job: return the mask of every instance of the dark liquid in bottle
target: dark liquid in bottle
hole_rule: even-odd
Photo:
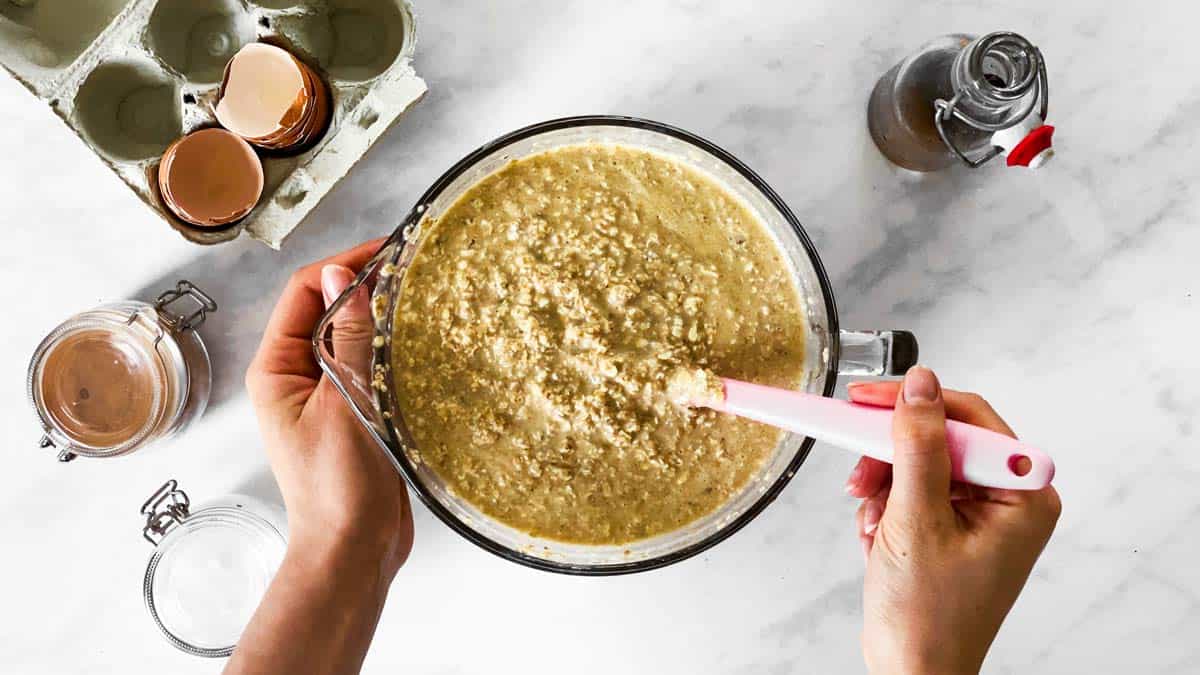
[[[956,56],[970,41],[969,36],[951,35],[934,40],[890,70],[877,83],[868,102],[868,127],[873,140],[883,154],[894,164],[914,171],[937,171],[960,161],[939,135],[934,122],[935,99],[950,100],[954,95],[950,72]],[[969,152],[990,147],[990,134],[950,121],[946,126],[948,134],[957,146]]]

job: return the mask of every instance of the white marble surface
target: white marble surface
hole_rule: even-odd
[[[184,656],[158,637],[141,603],[140,583],[149,548],[139,537],[138,505],[166,477],[177,477],[198,500],[245,487],[269,493],[271,482],[240,379],[274,299],[292,268],[389,230],[420,192],[459,156],[504,131],[553,116],[597,112],[639,115],[680,125],[724,145],[761,173],[785,198],[819,244],[847,326],[909,328],[921,336],[923,357],[951,386],[983,391],[1024,436],[1053,451],[1066,507],[1056,536],[1000,635],[984,670],[990,673],[1194,673],[1200,671],[1200,474],[1196,256],[1200,248],[1200,59],[1191,45],[1200,12],[1192,3],[801,1],[483,2],[420,1],[418,65],[432,94],[378,145],[277,254],[250,240],[210,249],[190,246],[155,218],[40,104],[9,78],[0,77],[0,229],[0,302],[7,311],[0,363],[4,468],[0,473],[0,672],[13,673],[214,673],[221,664]],[[611,579],[567,578],[521,568],[475,549],[417,506],[417,546],[395,585],[365,669],[369,673],[742,673],[859,672],[861,561],[843,481],[853,459],[820,446],[780,499],[746,529],[707,554],[658,572]],[[42,450],[22,391],[28,355],[45,332],[66,316],[103,300],[149,296],[181,276],[212,290],[223,307],[203,330],[217,361],[216,399],[195,431],[141,456],[61,465]],[[1059,155],[1041,174],[990,166],[917,179],[891,170],[870,145],[862,115],[873,79],[921,41],[939,32],[1020,30],[1041,45],[1049,63]]]

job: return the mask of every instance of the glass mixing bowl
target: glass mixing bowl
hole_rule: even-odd
[[[511,161],[563,146],[585,143],[619,144],[656,152],[706,173],[744,201],[763,222],[782,251],[807,308],[804,391],[830,396],[838,374],[881,375],[901,373],[916,361],[916,344],[911,334],[901,331],[840,331],[830,284],[812,242],[782,200],[760,177],[726,151],[686,131],[648,120],[611,116],[585,116],[547,121],[512,132],[467,155],[434,183],[353,283],[330,307],[313,334],[318,361],[419,498],[447,525],[480,547],[512,561],[540,569],[571,574],[606,575],[649,570],[688,558],[722,541],[749,522],[772,501],[801,466],[814,441],[788,433],[748,484],[717,510],[677,530],[643,540],[612,546],[580,545],[539,538],[502,524],[451,492],[435,471],[411,458],[405,449],[415,447],[389,387],[392,352],[406,347],[391,340],[395,303],[405,272],[425,234],[423,224],[447,211],[468,188]],[[350,330],[351,312],[363,312],[368,292],[375,332]]]

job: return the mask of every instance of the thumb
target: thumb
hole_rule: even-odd
[[[348,372],[369,378],[374,330],[367,291],[364,286],[358,286],[333,317],[331,338],[334,357]],[[322,290],[326,306],[331,306],[355,280],[355,273],[344,265],[330,264],[323,267],[321,273]]]
[[[951,466],[946,441],[944,404],[940,384],[932,371],[922,366],[915,366],[906,373],[895,408],[892,433],[894,448],[893,482],[888,507],[898,506],[902,513],[919,514],[949,507],[951,476]]]

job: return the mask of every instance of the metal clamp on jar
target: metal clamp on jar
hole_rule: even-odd
[[[1039,49],[1018,33],[995,32],[981,37],[957,34],[935,38],[887,72],[876,84],[868,105],[868,125],[872,137],[882,153],[895,164],[915,171],[936,171],[961,161],[974,169],[1004,153],[1009,166],[1039,167],[1053,155],[1052,138],[1054,127],[1044,123],[1048,112],[1048,82],[1044,58]]]
[[[173,646],[195,656],[220,657],[229,655],[277,571],[286,549],[286,517],[280,508],[245,495],[230,495],[193,509],[189,498],[172,478],[162,485],[141,507],[145,523],[141,534],[155,547],[145,573],[143,589],[145,603],[156,626]]]
[[[218,306],[210,296],[183,279],[173,289],[161,293],[153,304],[137,301],[109,303],[74,316],[55,328],[36,349],[28,370],[28,395],[44,430],[41,448],[57,448],[59,461],[69,461],[80,455],[90,457],[113,457],[127,454],[178,432],[202,415],[208,401],[211,388],[211,366],[208,353],[196,330]],[[183,310],[177,303],[192,304]]]

